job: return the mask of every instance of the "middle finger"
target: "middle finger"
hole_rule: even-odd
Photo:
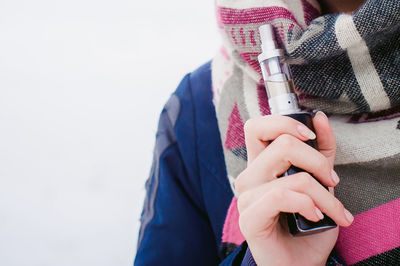
[[[253,188],[267,182],[274,180],[288,170],[291,165],[298,167],[312,174],[326,186],[333,187],[337,185],[338,181],[337,175],[332,168],[328,159],[318,151],[295,137],[285,134],[280,136],[265,149],[259,155],[238,177],[235,183],[236,192],[239,194],[243,191]]]

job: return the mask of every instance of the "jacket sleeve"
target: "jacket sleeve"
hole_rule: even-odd
[[[176,95],[172,95],[170,99],[162,111],[156,136],[153,163],[150,175],[146,183],[146,198],[143,208],[136,257],[133,265],[217,265],[221,263],[225,265],[240,265],[239,261],[244,255],[245,250],[239,248],[222,262],[219,258],[217,243],[205,209],[202,203],[200,185],[193,174],[193,170],[187,166],[188,156],[182,156],[180,141],[177,137],[174,129],[179,118],[180,108],[180,100]],[[185,77],[180,86],[187,81]]]

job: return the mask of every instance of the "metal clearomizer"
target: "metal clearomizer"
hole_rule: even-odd
[[[261,68],[266,89],[268,96],[268,101],[270,108],[272,114],[278,114],[288,116],[302,123],[314,132],[311,113],[302,111],[299,107],[297,95],[295,93],[295,87],[289,66],[286,62],[283,50],[278,47],[272,25],[268,24],[260,27],[259,30],[262,44],[261,45],[262,52],[258,57]],[[321,232],[333,228],[337,226],[332,219],[325,215],[323,219],[317,222],[310,221],[297,213],[288,213],[287,216],[289,231],[294,236],[304,235]],[[292,165],[282,176],[292,175],[299,172],[305,171]],[[310,140],[305,143],[317,149],[318,149],[316,140]]]

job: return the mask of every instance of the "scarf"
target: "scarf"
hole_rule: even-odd
[[[249,118],[270,114],[267,97],[257,57],[261,53],[258,27],[269,22],[274,26],[278,42],[285,52],[293,74],[301,107],[308,110],[321,110],[328,114],[337,142],[335,168],[342,180],[335,190],[336,195],[355,216],[354,224],[348,228],[341,228],[335,249],[347,264],[376,264],[400,262],[400,162],[400,0],[368,0],[353,14],[335,14],[321,15],[321,8],[316,0],[216,0],[216,9],[218,28],[222,37],[222,47],[212,62],[212,76],[213,98],[222,142],[229,181],[232,185],[235,179],[247,166],[247,157],[243,127]],[[244,240],[238,226],[238,213],[234,197],[226,218],[223,234],[225,256]]]

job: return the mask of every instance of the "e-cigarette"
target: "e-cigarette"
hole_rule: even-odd
[[[268,24],[260,27],[259,29],[261,41],[261,46],[262,52],[258,57],[261,68],[266,89],[268,96],[268,102],[272,114],[278,114],[288,116],[302,123],[314,132],[311,113],[302,111],[299,107],[297,95],[295,93],[295,87],[288,63],[286,63],[283,50],[278,47],[272,25]],[[294,236],[298,236],[321,232],[333,228],[337,226],[332,219],[325,215],[323,219],[317,222],[310,221],[297,213],[286,213],[290,233]],[[282,176],[292,175],[299,172],[305,171],[292,165]],[[318,149],[317,140],[308,140],[306,143],[316,149]]]

